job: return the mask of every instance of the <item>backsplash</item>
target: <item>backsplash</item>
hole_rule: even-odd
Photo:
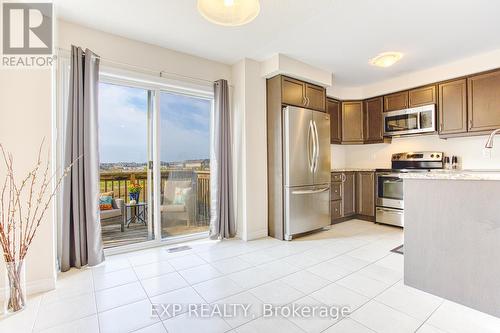
[[[487,136],[456,138],[444,140],[435,135],[426,135],[421,136],[394,138],[391,144],[351,145],[331,145],[332,163],[332,168],[390,168],[391,162],[391,155],[394,153],[412,151],[442,151],[448,156],[455,155],[459,156],[459,162],[462,169],[496,169],[500,170],[500,137],[498,138],[495,147],[491,150],[491,154],[485,154],[484,146],[487,140]]]

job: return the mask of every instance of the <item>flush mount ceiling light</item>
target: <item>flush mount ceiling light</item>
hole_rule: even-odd
[[[393,65],[400,60],[403,56],[403,54],[399,52],[383,52],[385,53],[381,53],[374,58],[370,59],[370,64],[371,64],[378,67],[389,67]]]
[[[259,0],[198,0],[197,5],[198,10],[203,17],[209,21],[216,24],[226,26],[240,26],[250,22],[257,17],[260,11],[260,5]]]

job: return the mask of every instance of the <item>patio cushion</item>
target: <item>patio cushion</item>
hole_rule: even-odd
[[[120,209],[113,209],[109,210],[105,210],[100,212],[100,218],[102,219],[106,219],[111,218],[118,217],[122,215]]]
[[[191,189],[190,187],[186,188],[184,188],[176,187],[175,190],[173,204],[176,205],[185,205],[187,196],[188,196],[189,192]]]
[[[168,204],[166,205],[162,205],[161,207],[161,211],[164,212],[185,212],[186,210],[186,206],[182,204]]]
[[[112,203],[113,199],[112,196],[102,196],[99,198],[99,202],[100,210],[103,211],[108,210],[112,210],[113,208]]]

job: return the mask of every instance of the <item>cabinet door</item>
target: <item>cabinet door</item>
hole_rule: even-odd
[[[466,89],[466,79],[465,79],[440,84],[438,85],[439,93],[438,113],[439,121],[439,134],[450,134],[467,132],[467,118]]]
[[[295,106],[304,107],[306,103],[304,102],[306,101],[304,93],[305,88],[305,84],[301,81],[286,77],[282,77],[282,103]]]
[[[306,106],[311,109],[321,111],[325,111],[325,103],[326,97],[325,88],[317,86],[306,83],[305,88]]]
[[[336,201],[331,201],[331,218],[332,220],[336,220],[342,217],[342,201],[338,200]]]
[[[375,196],[374,173],[372,172],[357,172],[357,190],[356,194],[357,198],[356,203],[357,201],[356,210],[357,214],[368,216],[375,216]]]
[[[340,102],[332,99],[327,99],[327,111],[330,115],[330,131],[331,143],[337,143],[337,144],[341,143],[342,137],[342,120],[340,106]]]
[[[468,78],[468,117],[469,123],[468,130],[472,132],[479,131],[489,131],[500,127],[500,71],[497,71],[475,76]]]
[[[345,175],[343,184],[342,189],[342,205],[343,217],[354,215],[356,211],[355,185],[356,181],[354,172],[347,172],[343,174]]]
[[[369,99],[364,102],[364,112],[365,116],[364,133],[364,138],[366,142],[383,142],[383,100],[382,96],[377,98]]]
[[[334,182],[336,183],[331,183],[331,200],[333,200],[333,201],[342,199],[342,183],[340,182]]]
[[[363,143],[363,103],[360,101],[353,102],[342,102],[342,142],[348,142]]]
[[[409,91],[409,101],[408,103],[410,108],[415,107],[432,104],[436,104],[436,87],[434,85],[415,89]]]
[[[384,111],[392,111],[404,109],[408,107],[408,91],[403,91],[405,92],[401,92],[388,95],[384,96]]]

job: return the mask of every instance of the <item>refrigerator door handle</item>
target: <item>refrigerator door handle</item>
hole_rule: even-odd
[[[315,140],[315,144],[316,148],[315,151],[316,153],[314,159],[314,172],[316,172],[318,167],[319,158],[319,154],[320,148],[319,138],[316,121],[314,120],[313,119],[314,132]]]
[[[312,190],[298,190],[292,191],[292,194],[302,195],[303,194],[312,194],[321,193],[329,190],[330,188],[328,187],[326,187],[324,188]]]
[[[308,134],[308,155],[309,169],[311,173],[314,172],[314,160],[315,152],[314,133],[313,135],[314,129],[312,121],[311,119],[309,123]]]

